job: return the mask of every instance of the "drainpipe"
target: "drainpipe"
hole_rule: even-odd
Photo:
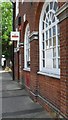
[[[13,31],[15,31],[15,3],[13,3]],[[14,40],[13,43],[13,80],[15,80],[14,69]]]

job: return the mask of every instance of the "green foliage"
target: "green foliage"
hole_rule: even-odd
[[[11,53],[12,45],[13,44],[9,44],[10,42],[10,33],[12,30],[12,17],[13,19],[12,14],[12,3],[10,2],[2,2],[1,5],[2,19],[2,36],[0,36],[1,39],[2,37],[2,54],[4,54],[7,60],[9,57],[9,60],[12,56],[12,51]]]

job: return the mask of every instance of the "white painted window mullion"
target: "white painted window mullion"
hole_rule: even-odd
[[[57,24],[56,26],[56,67],[58,70],[58,43],[57,32]]]

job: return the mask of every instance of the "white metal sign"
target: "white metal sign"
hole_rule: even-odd
[[[11,40],[14,41],[19,41],[20,37],[19,32],[15,31],[13,32],[11,32]]]

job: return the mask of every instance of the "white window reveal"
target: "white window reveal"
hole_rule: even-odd
[[[29,40],[30,32],[29,23],[28,23],[25,30],[24,43],[24,61],[25,59],[24,64],[24,68],[26,69],[30,69],[30,38]]]
[[[39,28],[39,35],[40,43],[39,47],[40,53],[40,64],[39,68],[40,66],[40,71],[47,73],[52,75],[52,74],[56,75],[60,75],[60,45],[59,28],[58,23],[59,21],[55,14],[58,8],[58,5],[56,1],[54,0],[51,2],[49,2],[46,6],[44,2],[43,8],[41,14]]]
[[[25,0],[22,0],[22,5],[24,1]]]
[[[16,18],[19,12],[19,0],[16,0]]]

